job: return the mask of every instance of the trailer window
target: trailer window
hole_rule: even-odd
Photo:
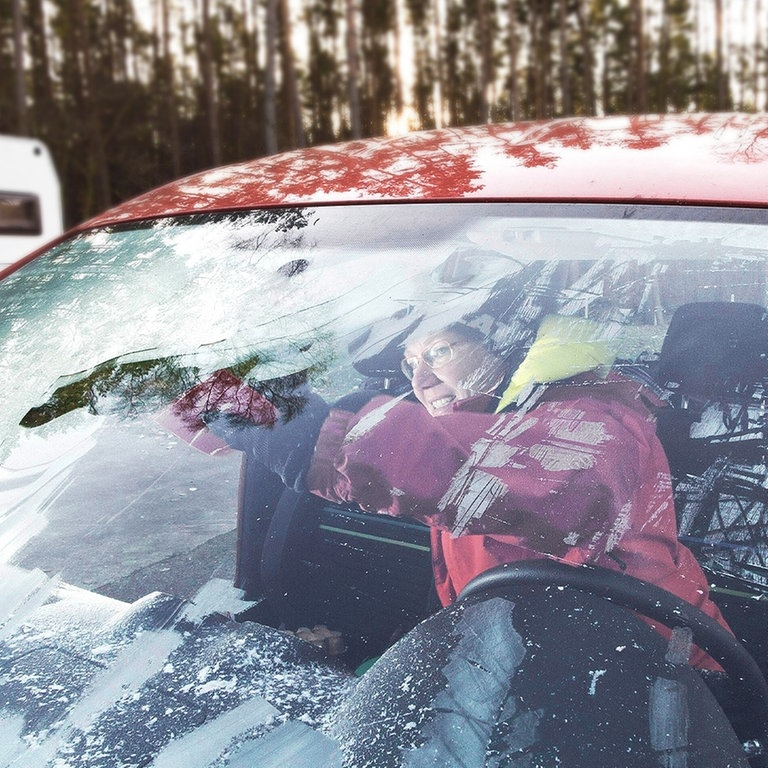
[[[41,210],[39,199],[36,195],[0,192],[0,234],[29,235],[38,235],[42,233]]]

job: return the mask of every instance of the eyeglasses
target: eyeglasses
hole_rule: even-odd
[[[432,369],[437,369],[446,365],[454,359],[455,347],[467,342],[460,341],[453,344],[443,340],[438,340],[433,343],[425,350],[418,355],[406,357],[401,361],[401,368],[406,377],[411,381],[419,364],[423,362]]]

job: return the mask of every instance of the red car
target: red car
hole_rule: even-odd
[[[5,383],[0,436],[0,695],[3,765],[302,766],[764,766],[768,741],[768,492],[766,407],[768,368],[768,115],[714,114],[567,120],[455,129],[309,149],[204,172],[147,193],[81,225],[1,276],[0,287],[0,379]]]

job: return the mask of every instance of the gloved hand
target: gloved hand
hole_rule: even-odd
[[[292,388],[286,393],[277,393],[270,399],[225,370],[220,370],[181,396],[173,406],[175,414],[184,421],[189,429],[205,427],[230,447],[247,452],[255,459],[280,476],[284,483],[295,490],[303,490],[304,479],[320,429],[329,411],[327,404],[305,384]]]

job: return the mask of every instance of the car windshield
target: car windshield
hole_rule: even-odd
[[[148,221],[77,234],[14,272],[0,284],[0,380],[4,382],[0,437],[0,537],[4,654],[22,658],[17,634],[43,605],[74,603],[31,633],[45,646],[74,615],[81,630],[102,607],[173,601],[162,621],[180,609],[256,622],[315,645],[344,670],[333,672],[334,695],[420,621],[452,602],[476,573],[451,565],[464,538],[514,542],[514,560],[549,559],[627,573],[697,603],[672,583],[667,555],[632,550],[627,531],[657,524],[666,487],[674,494],[675,562],[690,557],[718,609],[696,604],[750,643],[751,607],[768,595],[768,518],[764,454],[768,271],[768,211],[754,209],[596,204],[411,204],[279,208]],[[5,742],[49,744],[51,760],[67,738],[55,742],[30,712],[56,699],[75,697],[71,679],[58,679],[58,688],[24,695],[23,718],[2,720]],[[77,640],[72,631],[72,657],[120,658],[118,641]],[[234,678],[209,678],[199,670],[186,689],[200,696],[234,694]],[[651,478],[625,468],[655,455],[645,424],[657,431],[667,459]],[[97,722],[93,708],[67,719],[69,732],[86,733]],[[583,510],[558,485],[566,474],[591,505]],[[557,433],[538,434],[545,410],[557,406]],[[15,711],[21,677],[5,689],[3,706]],[[624,458],[611,469],[600,470],[606,445]],[[482,457],[482,472],[468,472],[469,461],[439,458],[458,455]],[[622,437],[589,409],[599,400]],[[447,564],[448,576],[431,569],[437,546]],[[463,415],[478,423],[482,441],[458,420]],[[156,742],[169,760],[172,729]],[[343,424],[333,453],[328,423]],[[597,502],[592,470],[604,473]],[[535,482],[521,478],[535,458]],[[603,512],[626,490],[615,514]],[[334,737],[348,745],[350,726]],[[530,484],[531,510],[520,500]],[[750,648],[766,649],[761,635]]]

